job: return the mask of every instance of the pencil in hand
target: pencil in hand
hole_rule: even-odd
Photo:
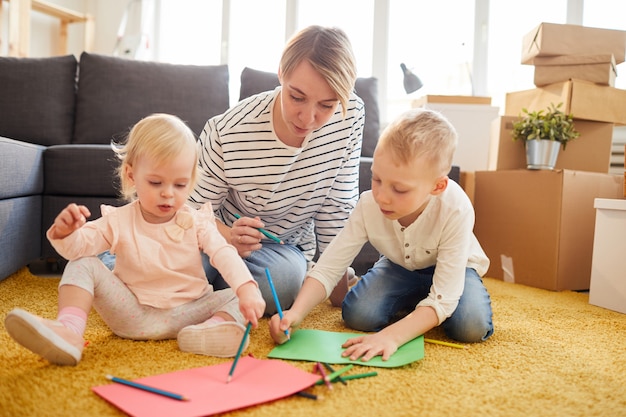
[[[281,244],[285,244],[284,243],[281,239],[269,232],[263,228],[257,228],[257,230],[263,234],[263,235],[277,243]],[[235,213],[234,216],[238,219],[242,218],[239,214]]]
[[[269,285],[273,296],[279,317],[282,321],[283,315],[283,313],[277,293],[272,280],[271,275],[268,268],[265,268],[265,270]],[[284,332],[287,337],[288,340],[290,340],[290,334],[288,329],[287,328]]]
[[[250,332],[252,324],[251,322],[248,322],[246,329],[243,336],[237,352],[230,370],[226,381],[228,384],[231,380],[235,370],[237,364],[241,354],[245,345],[246,338],[247,338]]]

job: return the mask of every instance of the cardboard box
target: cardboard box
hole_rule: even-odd
[[[596,216],[589,298],[589,303],[595,305],[623,313],[626,313],[626,259],[624,255],[626,251],[626,201],[621,199],[596,199],[594,205],[597,211]]]
[[[471,171],[460,171],[460,184],[468,196],[473,205],[474,202],[475,178],[475,172]]]
[[[412,101],[412,107],[422,107],[428,103],[433,103],[474,104],[491,105],[491,97],[475,96],[461,96],[439,95],[426,95]]]
[[[566,148],[560,150],[555,169],[568,169],[604,173],[608,173],[610,169],[611,153],[613,133],[613,123],[580,120],[576,119],[574,123],[575,128],[581,135],[567,144]],[[519,116],[501,116],[492,122],[490,137],[490,145],[488,157],[488,170],[503,170],[522,169],[527,167],[525,146],[523,141],[513,141],[512,136],[513,122],[518,120]]]
[[[522,46],[522,64],[534,64],[534,58],[538,56],[567,55],[613,54],[617,64],[624,62],[626,50],[626,31],[586,27],[577,25],[565,24],[541,23],[523,37]]]
[[[540,57],[535,57],[534,84],[537,86],[541,86],[570,80],[571,79],[578,79],[608,86],[614,87],[617,74],[615,60],[613,54],[605,54],[603,55],[571,55]]]
[[[621,177],[613,175],[569,170],[540,171],[522,170],[476,172],[474,202],[476,215],[475,234],[491,261],[487,276],[530,286],[552,290],[589,290],[595,218],[594,198],[619,198],[622,192]]]
[[[572,113],[575,118],[595,121],[610,122],[622,125],[626,124],[626,90],[624,90],[580,80],[572,80],[564,82],[552,84],[533,89],[506,93],[504,115],[520,116],[523,107],[530,111],[546,109],[552,104],[564,103],[560,110],[566,113]]]

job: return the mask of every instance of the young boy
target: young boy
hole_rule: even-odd
[[[298,325],[315,306],[326,299],[365,242],[369,241],[381,254],[381,258],[348,293],[343,302],[342,316],[347,326],[356,330],[375,333],[353,338],[345,342],[343,356],[366,361],[380,354],[385,361],[403,344],[441,324],[449,337],[464,342],[485,341],[493,332],[490,297],[481,280],[489,265],[489,261],[473,233],[474,213],[471,202],[459,185],[447,179],[457,141],[457,133],[450,123],[438,113],[423,109],[414,109],[403,114],[384,130],[375,151],[372,168],[372,189],[362,194],[344,229],[338,234],[309,273],[291,309],[286,311],[281,321],[275,314],[271,319],[270,332],[276,343],[285,343],[284,330]]]

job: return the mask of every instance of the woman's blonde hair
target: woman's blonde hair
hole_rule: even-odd
[[[425,109],[413,109],[405,112],[388,125],[382,133],[377,146],[385,147],[390,150],[400,163],[406,164],[418,158],[424,158],[437,177],[447,175],[451,169],[453,157],[457,146],[458,138],[456,130],[446,118],[436,111]]]
[[[342,107],[342,112],[345,117],[348,102],[356,81],[356,63],[351,44],[345,32],[337,28],[330,28],[314,25],[303,29],[292,37],[285,47],[279,64],[282,77],[288,77],[302,61],[307,60],[316,71],[326,80],[330,87],[337,95]]]
[[[194,149],[195,161],[191,176],[190,190],[194,186],[197,177],[198,161],[198,153],[195,135],[191,130],[180,118],[169,114],[157,113],[146,117],[136,123],[129,133],[125,144],[119,146],[112,143],[112,148],[121,162],[117,172],[119,178],[122,197],[130,201],[136,199],[136,192],[127,175],[127,167],[132,167],[138,159],[148,156],[158,163],[174,158],[189,148]]]

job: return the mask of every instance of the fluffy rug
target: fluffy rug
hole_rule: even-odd
[[[351,381],[345,386],[335,383],[332,391],[323,386],[315,386],[310,391],[323,397],[316,401],[300,397],[293,397],[232,412],[228,416],[389,416],[592,416],[611,417],[626,416],[626,315],[589,305],[587,293],[546,291],[486,278],[485,283],[491,294],[494,313],[495,334],[488,342],[459,349],[426,343],[424,360],[400,368],[390,369],[359,367],[358,372],[377,371],[379,376]],[[217,364],[228,360],[183,353],[178,350],[176,341],[138,342],[121,339],[113,335],[96,313],[91,312],[86,337],[90,342],[78,367],[60,367],[51,365],[15,343],[0,326],[0,416],[123,416],[123,413],[93,393],[90,387],[108,383],[104,375],[111,374],[131,379],[178,370]],[[49,318],[55,318],[58,278],[35,277],[25,268],[0,283],[0,317],[16,306]],[[341,321],[340,310],[325,303],[316,308],[302,327],[347,332]],[[258,358],[265,358],[274,345],[267,331],[267,319],[252,333],[250,346],[245,353],[251,353]],[[438,328],[426,334],[427,338],[447,340]],[[311,363],[289,362],[310,372]]]

